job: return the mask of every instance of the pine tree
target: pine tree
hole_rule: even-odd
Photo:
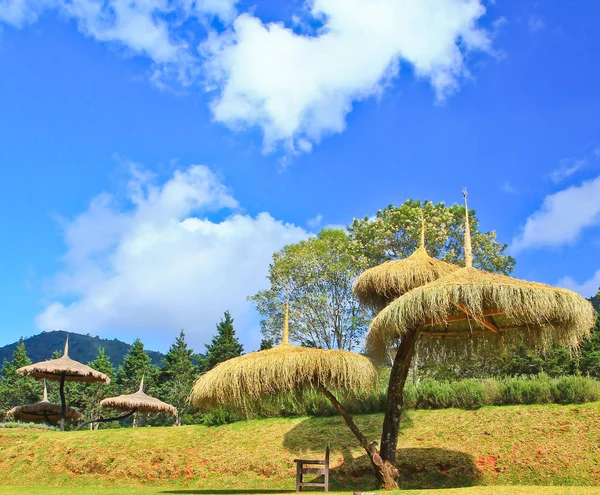
[[[235,334],[235,330],[233,324],[233,319],[228,311],[226,311],[222,320],[217,326],[217,335],[212,340],[211,344],[206,344],[207,352],[205,360],[207,370],[211,369],[219,363],[240,355],[243,353],[243,347],[239,342]]]
[[[139,338],[134,341],[125,357],[117,373],[116,381],[120,392],[125,394],[134,393],[138,389],[142,376],[144,376],[146,390],[152,386],[156,373],[156,367],[152,364],[151,359],[144,350],[144,346]]]
[[[39,401],[41,398],[42,387],[40,382],[36,382],[33,378],[21,376],[17,372],[17,368],[33,364],[27,355],[23,338],[21,338],[13,353],[13,357],[10,362],[5,360],[0,372],[2,376],[0,380],[0,409],[4,411],[16,406]]]
[[[90,367],[105,374],[111,379],[111,383],[107,385],[102,383],[82,384],[82,390],[81,411],[84,412],[85,420],[90,420],[99,417],[103,412],[99,404],[102,399],[115,395],[116,387],[113,381],[115,376],[115,369],[104,349],[100,346],[96,359],[88,363]],[[98,422],[93,427],[98,428]]]
[[[176,423],[181,424],[188,421],[188,417],[191,412],[191,408],[187,402],[187,398],[196,377],[198,371],[193,362],[194,359],[193,350],[189,348],[185,339],[185,334],[182,329],[180,334],[163,359],[163,366],[159,375],[161,398],[176,407],[178,412]]]

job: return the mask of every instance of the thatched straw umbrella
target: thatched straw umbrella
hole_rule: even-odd
[[[289,392],[305,388],[315,388],[320,390],[334,405],[369,456],[375,468],[382,469],[376,445],[369,442],[337,399],[332,393],[331,389],[351,391],[355,393],[372,389],[376,385],[377,372],[371,361],[366,357],[349,351],[316,349],[296,346],[289,344],[289,303],[286,301],[282,343],[271,349],[254,352],[230,359],[219,364],[198,378],[193,387],[189,397],[190,402],[199,407],[213,407],[221,405],[231,405],[244,409],[246,399],[255,400],[262,396],[280,392]]]
[[[60,420],[60,430],[64,431],[64,422],[66,418],[67,407],[64,389],[65,381],[73,381],[90,383],[101,382],[106,384],[110,383],[110,378],[104,374],[97,371],[88,366],[73,360],[68,355],[68,336],[67,336],[62,357],[41,362],[20,368],[16,371],[22,375],[31,376],[37,379],[45,379],[49,380],[60,381],[60,392],[62,412],[62,416]]]
[[[138,391],[132,394],[122,395],[104,399],[100,403],[101,407],[114,409],[126,413],[120,416],[104,418],[98,418],[87,421],[79,425],[76,430],[80,430],[84,427],[91,424],[96,423],[119,421],[127,418],[138,412],[147,413],[167,413],[175,416],[178,413],[175,407],[148,395],[143,392],[144,380],[142,376]],[[135,428],[135,420],[133,425]]]
[[[589,335],[595,320],[594,311],[590,303],[573,291],[477,270],[472,265],[472,252],[468,213],[466,209],[464,246],[465,256],[465,267],[422,287],[416,288],[395,300],[373,320],[367,338],[367,346],[372,352],[383,356],[386,346],[400,338],[405,347],[406,367],[410,365],[414,347],[419,337],[419,348],[431,352],[439,352],[440,348],[463,349],[469,346],[480,347],[505,345],[512,340],[523,339],[531,345],[544,348],[550,345],[562,345],[575,348],[581,339]],[[382,455],[383,459],[393,459],[397,442],[397,429],[384,425]],[[396,384],[394,398],[401,406],[405,378]],[[463,191],[466,207],[467,203],[466,191]]]
[[[144,379],[142,376],[138,391],[132,394],[124,395],[104,399],[99,403],[102,407],[115,409],[124,412],[159,413],[166,413],[175,416],[178,410],[173,406],[148,395],[143,391]]]
[[[404,259],[387,261],[364,271],[357,279],[353,286],[353,291],[361,303],[372,308],[376,311],[380,311],[388,305],[393,300],[416,287],[419,287],[451,273],[459,268],[458,266],[430,257],[425,249],[425,223],[422,210],[421,213],[421,231],[420,244],[413,254]]]
[[[12,416],[19,421],[39,423],[46,423],[54,425],[58,423],[62,416],[62,406],[48,401],[46,383],[44,383],[43,398],[41,402],[25,405],[15,407],[8,411],[7,415]],[[82,419],[82,414],[78,411],[72,408],[67,408],[65,416],[65,420],[78,421]]]
[[[383,309],[394,300],[413,289],[424,285],[447,275],[459,269],[460,267],[429,256],[425,246],[425,219],[421,209],[421,227],[420,244],[413,254],[404,259],[388,261],[364,271],[358,278],[353,287],[353,291],[361,303],[378,312]],[[388,397],[397,394],[398,383],[406,381],[414,346],[410,339],[401,339],[391,366],[388,391]],[[392,434],[397,436],[402,405],[392,401],[388,401],[385,409],[384,424],[395,425]],[[385,447],[388,443],[384,438],[390,435],[384,435],[381,442],[383,458],[394,463],[394,457],[387,452],[389,459],[386,459]]]

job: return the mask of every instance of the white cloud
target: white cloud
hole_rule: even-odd
[[[511,251],[516,252],[530,248],[544,246],[559,246],[575,242],[585,228],[596,225],[600,222],[600,177],[584,182],[578,186],[573,186],[548,196],[544,200],[540,209],[528,218],[522,231],[512,240]]]
[[[259,18],[245,13],[237,17],[232,29],[218,35],[214,33],[201,48],[207,58],[207,70],[219,94],[212,107],[216,120],[235,128],[241,126],[259,126],[264,134],[264,146],[268,150],[281,143],[294,150],[306,146],[307,142],[318,142],[323,135],[341,132],[345,126],[345,118],[355,102],[381,93],[386,84],[399,73],[400,63],[410,65],[417,76],[429,80],[440,101],[456,90],[460,82],[467,74],[464,54],[473,50],[490,51],[490,40],[487,32],[477,26],[478,19],[486,12],[480,0],[315,0],[311,4],[310,15],[324,24],[315,35],[299,34],[279,23],[264,24]]]
[[[585,158],[567,158],[561,160],[560,163],[559,168],[550,173],[550,179],[555,183],[559,183],[573,175],[588,164],[588,160]]]
[[[65,17],[75,20],[80,31],[85,35],[102,42],[116,43],[131,53],[148,57],[154,64],[154,73],[153,80],[158,83],[163,76],[176,77],[180,82],[189,83],[199,72],[199,59],[188,39],[187,33],[179,32],[182,22],[192,19],[203,22],[206,17],[216,16],[225,22],[231,22],[235,16],[237,0],[45,0],[0,0],[0,21],[19,27],[35,21],[44,10],[55,10]]]
[[[38,329],[70,329],[75,331],[97,333],[106,337],[141,336],[147,345],[164,347],[182,327],[197,349],[214,334],[215,325],[226,310],[230,310],[236,321],[236,327],[248,349],[256,348],[260,339],[254,312],[246,297],[267,286],[266,277],[272,254],[286,244],[298,241],[308,235],[303,229],[277,220],[265,212],[253,217],[235,211],[222,221],[211,221],[206,214],[237,208],[237,202],[209,169],[203,166],[192,166],[176,173],[162,186],[154,186],[147,174],[134,174],[129,184],[126,203],[120,203],[115,195],[104,193],[94,198],[85,212],[63,225],[67,250],[63,258],[64,268],[52,278],[50,301],[37,318]]]
[[[266,23],[249,13],[237,13],[237,0],[0,0],[0,21],[19,26],[35,21],[43,10],[53,9],[74,22],[86,36],[124,48],[127,53],[145,56],[152,61],[151,80],[161,88],[173,80],[188,85],[203,77],[207,90],[217,92],[211,106],[215,120],[233,128],[258,126],[262,131],[265,151],[281,146],[290,154],[310,152],[323,136],[344,131],[347,116],[355,103],[369,97],[381,95],[385,87],[399,74],[401,66],[410,67],[415,76],[429,81],[440,101],[457,90],[462,80],[469,77],[466,58],[472,51],[491,52],[490,32],[478,26],[478,20],[486,12],[481,0],[305,0],[293,23],[295,31],[281,23]],[[222,21],[218,30],[210,30],[209,16],[217,16]],[[208,39],[200,43],[208,30]]]
[[[540,18],[534,16],[529,18],[528,27],[530,31],[530,32],[534,33],[538,32],[542,30],[546,27],[546,23]]]
[[[504,181],[499,187],[501,191],[506,193],[509,194],[518,194],[518,190],[508,181]]]
[[[318,214],[313,218],[307,220],[307,224],[311,229],[315,229],[319,228],[322,224],[323,220],[323,216],[322,214]]]
[[[565,277],[560,280],[557,285],[574,291],[587,298],[595,296],[598,292],[600,288],[600,270],[598,270],[590,279],[586,281],[579,285],[572,277],[568,276]]]

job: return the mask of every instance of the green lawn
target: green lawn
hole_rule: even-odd
[[[77,488],[55,487],[28,487],[24,488],[8,487],[0,487],[0,495],[136,495],[157,495],[161,494],[180,495],[246,495],[272,495],[279,494],[283,495],[296,493],[292,491],[267,490],[263,491],[185,489],[164,487],[158,488],[101,488],[95,487]],[[528,486],[486,486],[484,487],[475,487],[448,489],[402,490],[386,492],[378,491],[369,493],[396,495],[600,495],[600,487]],[[331,491],[336,495],[352,495],[353,491]],[[301,493],[322,495],[323,491],[318,492],[303,492]]]
[[[0,495],[9,493],[45,495],[74,493],[78,495],[109,494],[206,493],[259,493],[292,491],[295,485],[293,458],[323,456],[326,443],[332,444],[330,489],[371,492],[375,484],[369,461],[339,416],[320,418],[279,418],[242,422],[216,427],[194,426],[67,432],[32,430],[0,429],[0,488]],[[403,430],[398,446],[397,463],[402,488],[415,490],[400,493],[476,495],[553,494],[600,494],[600,402],[586,404],[486,407],[472,412],[454,409],[411,412],[412,423]],[[382,414],[355,417],[369,439],[377,439],[381,430]],[[436,491],[443,488],[462,488],[457,491]],[[538,484],[541,488],[523,488]],[[584,486],[595,488],[565,488]]]

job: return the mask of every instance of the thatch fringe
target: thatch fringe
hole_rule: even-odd
[[[139,389],[136,393],[103,399],[100,403],[101,407],[110,408],[126,412],[135,410],[142,413],[165,413],[177,416],[177,409],[173,406],[148,395],[143,392],[143,378],[142,378]]]
[[[428,255],[423,245],[407,258],[400,260],[388,261],[364,271],[358,278],[354,284],[353,291],[361,303],[374,309],[380,311],[396,298],[414,288],[422,286],[449,274],[458,269],[458,266],[433,258]]]
[[[525,338],[529,344],[542,349],[555,345],[577,348],[580,340],[588,336],[595,322],[595,313],[590,303],[573,291],[481,271],[474,268],[464,268],[425,286],[414,289],[393,302],[373,320],[367,339],[367,347],[375,356],[382,356],[389,344],[413,328],[420,328],[421,334],[419,346],[424,352],[427,347],[440,346],[440,338],[444,338],[444,346],[464,347],[464,338],[471,339],[477,346],[504,346]],[[448,321],[461,312],[460,306],[475,318],[485,318],[498,328],[498,333],[492,333],[472,318],[461,321]],[[440,336],[445,332],[449,333],[447,337]],[[425,339],[433,341],[428,344]]]
[[[190,402],[199,407],[213,407],[219,405],[232,405],[244,408],[245,400],[258,400],[262,395],[278,392],[289,392],[297,389],[324,386],[331,389],[359,392],[372,389],[376,384],[377,372],[370,360],[364,356],[347,351],[298,347],[288,344],[282,344],[272,349],[246,354],[221,363],[211,370],[198,378],[194,385],[189,398]]]

